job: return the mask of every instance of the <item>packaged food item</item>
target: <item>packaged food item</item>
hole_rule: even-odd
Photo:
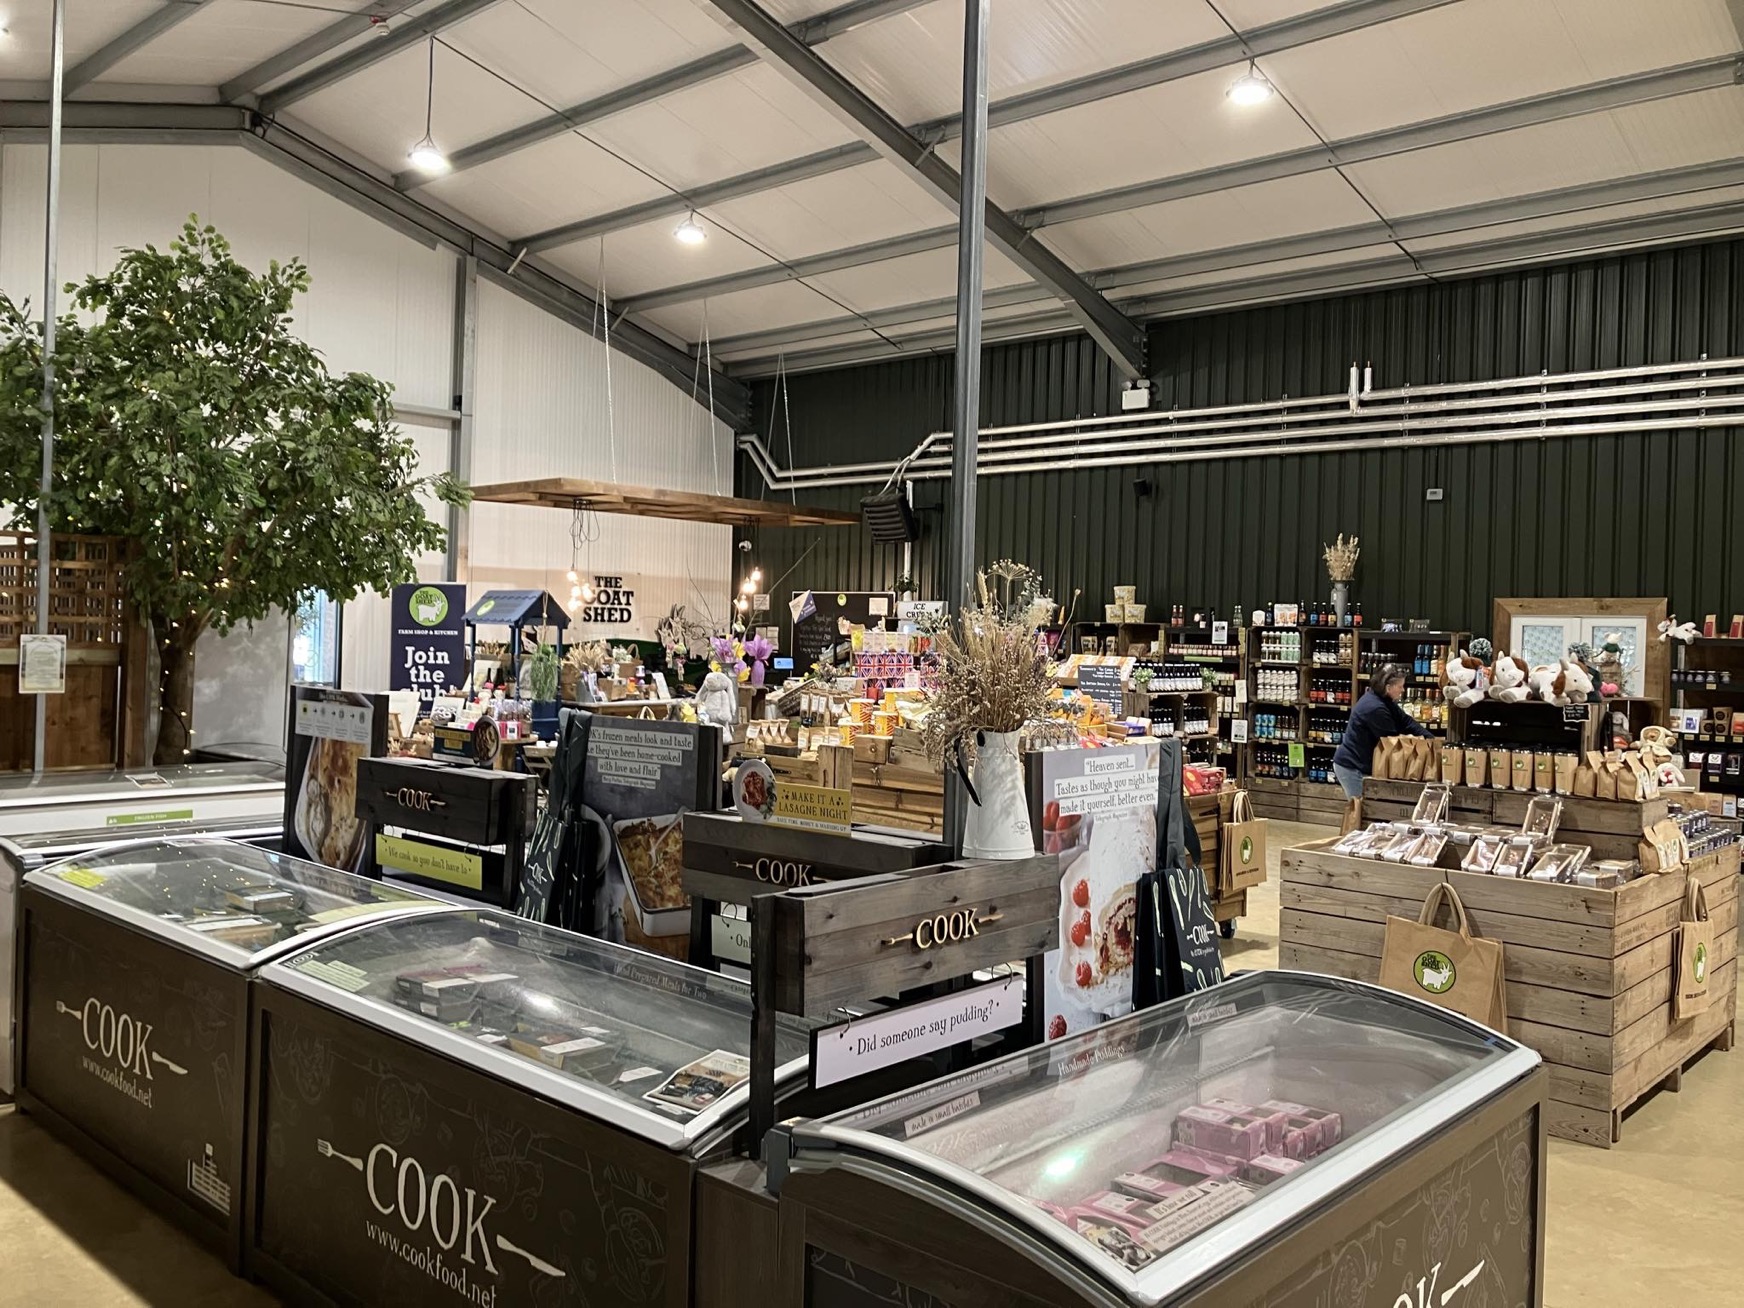
[[[1514,751],[1511,755],[1511,767],[1512,789],[1517,792],[1526,792],[1532,790],[1533,768],[1533,754],[1529,751]]]
[[[1422,833],[1414,831],[1407,831],[1397,835],[1379,851],[1379,856],[1386,861],[1400,863],[1412,861],[1424,837]]]
[[[1160,1200],[1184,1188],[1182,1184],[1148,1172],[1141,1171],[1123,1173],[1116,1176],[1111,1183],[1115,1190],[1124,1195],[1154,1201]]]
[[[1445,819],[1450,805],[1451,792],[1448,785],[1427,785],[1416,802],[1412,816],[1412,822],[1420,824],[1438,823]]]
[[[1489,753],[1483,748],[1469,747],[1464,750],[1464,785],[1478,787],[1486,785],[1489,778]]]
[[[1574,794],[1575,780],[1579,760],[1574,753],[1557,753],[1553,760],[1554,783],[1553,788],[1555,793],[1565,795]]]
[[[1461,868],[1467,872],[1482,873],[1493,872],[1510,837],[1507,832],[1497,831],[1483,834],[1474,839],[1461,862]]]
[[[289,890],[268,887],[264,888],[248,888],[227,890],[224,895],[226,906],[243,914],[268,915],[294,912],[299,908],[298,897]]]
[[[1598,878],[1615,878],[1615,884],[1624,884],[1637,878],[1642,873],[1638,860],[1590,860],[1580,875]],[[1578,884],[1589,884],[1584,881],[1577,881]]]
[[[1241,1114],[1233,1114],[1201,1105],[1183,1109],[1176,1119],[1175,1132],[1177,1143],[1202,1151],[1239,1159],[1249,1159],[1267,1150],[1268,1126],[1265,1120]]]
[[[1493,871],[1496,876],[1525,877],[1537,850],[1534,843],[1530,838],[1515,836],[1509,839],[1503,847]]]
[[[1535,797],[1528,804],[1526,815],[1522,824],[1522,835],[1541,837],[1546,841],[1553,840],[1559,826],[1562,809],[1562,801],[1554,797]]]
[[[1489,783],[1492,788],[1506,789],[1510,786],[1512,775],[1512,755],[1509,750],[1492,748],[1489,752]]]
[[[1311,1157],[1336,1145],[1342,1138],[1342,1119],[1339,1113],[1293,1102],[1272,1100],[1259,1105],[1262,1110],[1281,1112],[1287,1116],[1290,1131],[1301,1137],[1302,1153],[1291,1153],[1286,1149],[1287,1157]]]
[[[209,938],[248,949],[257,949],[273,943],[278,939],[282,928],[279,924],[255,915],[220,915],[193,919],[185,924],[187,928]]]
[[[1272,1154],[1258,1155],[1244,1164],[1239,1174],[1242,1180],[1253,1185],[1264,1186],[1284,1177],[1304,1166],[1304,1159]]]
[[[1136,1234],[1137,1228],[1122,1224],[1092,1210],[1075,1210],[1068,1210],[1066,1222],[1075,1232],[1131,1270],[1138,1270],[1156,1258],[1160,1251],[1140,1242]]]
[[[1534,862],[1528,875],[1530,879],[1546,882],[1571,883],[1586,861],[1591,852],[1590,847],[1574,844],[1554,844],[1545,848]]]
[[[579,1071],[598,1067],[615,1059],[615,1051],[604,1041],[594,1036],[576,1035],[570,1032],[513,1033],[508,1039],[508,1046],[516,1053],[559,1070]]]
[[[1153,1207],[1154,1222],[1140,1233],[1139,1240],[1147,1248],[1159,1254],[1244,1207],[1253,1200],[1257,1191],[1232,1180],[1208,1182],[1172,1196]]]
[[[1073,1211],[1094,1213],[1129,1226],[1141,1228],[1150,1222],[1143,1218],[1144,1211],[1153,1200],[1109,1190],[1095,1192],[1079,1201]]]
[[[1239,1162],[1225,1157],[1214,1157],[1189,1147],[1177,1147],[1146,1164],[1134,1173],[1125,1173],[1115,1178],[1113,1187],[1125,1193],[1147,1192],[1155,1187],[1146,1182],[1128,1181],[1129,1177],[1142,1176],[1169,1183],[1177,1187],[1193,1186],[1207,1180],[1225,1179],[1234,1175]]]
[[[1409,857],[1408,861],[1413,865],[1427,867],[1437,866],[1448,843],[1446,835],[1439,830],[1426,831],[1420,838]]]

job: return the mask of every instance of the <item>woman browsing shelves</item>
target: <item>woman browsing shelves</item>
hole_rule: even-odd
[[[1430,736],[1429,732],[1409,717],[1398,704],[1406,683],[1406,672],[1399,666],[1388,662],[1375,671],[1365,692],[1353,707],[1345,733],[1333,760],[1334,772],[1347,798],[1359,798],[1362,793],[1363,779],[1371,773],[1374,749],[1383,738],[1400,735]]]

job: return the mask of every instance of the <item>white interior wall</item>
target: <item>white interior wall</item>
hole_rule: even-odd
[[[250,267],[300,257],[310,269],[311,290],[297,303],[295,329],[323,352],[332,370],[365,370],[391,383],[400,403],[448,410],[452,404],[456,255],[422,244],[236,146],[68,145],[63,156],[58,279],[63,285],[112,266],[120,248],[168,244],[191,213],[216,226]],[[604,349],[596,340],[493,284],[480,286],[474,467],[467,481],[483,482],[544,476],[615,476],[605,400]],[[611,367],[617,477],[630,483],[731,493],[731,432],[652,371],[617,354]],[[670,604],[684,602],[726,616],[730,529],[601,517],[586,559],[591,570],[639,577],[638,622],[617,634],[649,636]],[[200,645],[196,729],[203,742],[281,740],[288,624],[278,615]],[[486,505],[472,511],[472,589],[539,585],[568,597],[569,519],[553,511]],[[0,143],[0,291],[41,304],[46,146]],[[387,598],[368,595],[345,606],[341,684],[361,689],[385,686],[388,658]],[[401,429],[418,444],[422,471],[446,469],[451,439],[447,428],[408,423]],[[421,579],[443,577],[444,557],[434,552],[419,561]]]

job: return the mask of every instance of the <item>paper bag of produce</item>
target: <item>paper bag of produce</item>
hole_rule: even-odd
[[[1382,779],[1392,779],[1403,774],[1397,770],[1399,737],[1387,737],[1378,742],[1375,754],[1375,764],[1373,775]]]
[[[1505,749],[1493,749],[1489,750],[1489,785],[1494,788],[1506,789],[1511,785],[1512,769],[1512,753]]]
[[[1379,984],[1401,993],[1439,1005],[1502,1031],[1506,1031],[1506,1007],[1502,944],[1472,937],[1463,904],[1452,886],[1444,882],[1433,886],[1417,920],[1388,916],[1386,923]],[[1456,926],[1452,931],[1432,925],[1438,905],[1446,900]]]
[[[1531,791],[1532,787],[1533,771],[1533,754],[1529,751],[1514,751],[1511,758],[1512,789],[1517,792]]]
[[[1706,1011],[1711,1003],[1709,976],[1713,966],[1714,930],[1709,918],[1703,886],[1693,874],[1688,879],[1677,936],[1677,971],[1673,994],[1673,1021],[1682,1021]]]
[[[1458,785],[1464,783],[1465,761],[1465,752],[1461,747],[1448,745],[1442,747],[1440,761],[1440,778],[1446,785]]]
[[[1423,752],[1418,746],[1419,742],[1417,737],[1400,737],[1400,747],[1405,757],[1405,771],[1403,779],[1408,781],[1419,782],[1426,779],[1426,760]]]
[[[1595,797],[1602,800],[1615,801],[1619,798],[1618,787],[1619,777],[1622,770],[1620,762],[1612,756],[1606,756],[1596,771],[1595,790]]]
[[[1488,781],[1489,755],[1487,751],[1481,748],[1465,748],[1464,753],[1464,785],[1479,787],[1486,785]]]

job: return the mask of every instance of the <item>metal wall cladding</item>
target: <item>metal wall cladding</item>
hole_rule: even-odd
[[[1096,618],[1115,584],[1134,584],[1156,613],[1177,602],[1227,615],[1274,600],[1314,601],[1328,595],[1321,548],[1341,531],[1365,543],[1354,592],[1368,618],[1424,616],[1439,626],[1488,631],[1493,597],[1505,595],[1666,595],[1681,616],[1744,611],[1744,530],[1733,519],[1744,496],[1744,451],[1736,428],[1205,461],[982,477],[977,500],[979,558],[1011,557],[1037,566],[1063,603],[1081,588],[1078,616]],[[1154,411],[1343,392],[1351,362],[1372,363],[1377,388],[1735,356],[1744,352],[1744,241],[1735,240],[1155,323],[1148,332]],[[809,464],[898,456],[949,421],[953,360],[938,357],[795,377],[788,384],[795,462]],[[1118,382],[1091,341],[1077,336],[989,347],[984,356],[983,426],[1089,417],[1117,409]],[[878,547],[859,529],[767,533],[757,542],[767,576],[794,569],[784,585],[854,589],[890,584],[900,571],[900,547]],[[939,593],[945,520],[937,510],[925,512],[914,572],[924,595]],[[778,389],[760,381],[753,398],[759,426],[782,464],[789,462]],[[808,501],[855,506],[862,489],[801,493]],[[922,503],[948,499],[946,482],[918,483]],[[741,488],[760,495],[763,485],[741,461]]]

